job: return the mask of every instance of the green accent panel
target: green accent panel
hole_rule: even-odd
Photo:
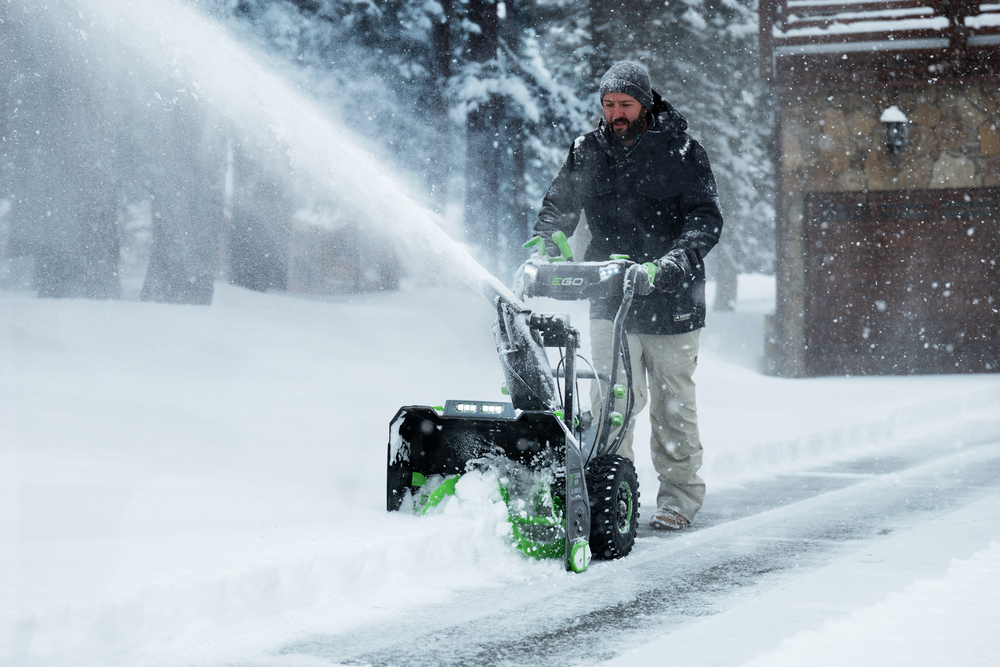
[[[624,419],[622,415],[616,411],[611,413],[611,422],[614,428],[620,427],[624,423]]]
[[[651,286],[654,284],[655,280],[656,273],[658,269],[657,264],[650,262],[648,262],[643,265],[647,268],[647,272],[649,277],[649,282]]]
[[[585,539],[581,538],[571,546],[569,556],[568,569],[577,573],[585,571],[588,568],[591,555],[589,548],[589,542]]]
[[[563,260],[568,261],[574,258],[565,233],[561,231],[556,231],[553,235],[552,239],[561,252]]]
[[[424,485],[427,481],[425,476],[421,473],[417,472],[413,472],[411,476],[411,485],[416,487],[420,487]]]
[[[616,384],[613,389],[613,392],[616,398],[617,399],[621,399],[625,398],[626,394],[626,390],[624,386],[620,384]]]
[[[433,406],[433,409],[438,412],[441,413],[445,412],[444,411],[444,406]]]
[[[509,395],[509,389],[507,384],[506,383],[502,383],[501,388],[501,393],[506,396]]]
[[[501,496],[508,507],[508,519],[511,524],[513,541],[513,546],[527,556],[537,559],[562,558],[565,553],[565,512],[562,502],[558,496],[552,496],[549,484],[544,484],[539,494],[528,503],[528,507],[535,512],[542,511],[547,507],[551,507],[551,515],[527,514],[523,516],[512,508],[509,489],[500,483],[499,488]],[[538,528],[542,528],[542,534],[538,536]],[[542,539],[546,536],[551,539]]]
[[[610,257],[611,260],[627,260],[631,257],[629,255],[619,254],[611,254]]]
[[[428,496],[426,503],[421,511],[421,514],[426,514],[428,510],[436,507],[446,496],[455,495],[455,484],[462,475],[457,475],[447,479],[436,489]]]

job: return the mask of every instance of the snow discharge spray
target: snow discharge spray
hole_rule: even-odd
[[[412,270],[480,289],[484,282],[508,296],[508,290],[443,230],[441,217],[420,205],[406,193],[405,185],[383,163],[359,147],[363,142],[332,121],[312,102],[263,64],[262,60],[189,3],[180,0],[56,0],[39,6],[27,0],[13,0],[8,11],[33,28],[40,43],[57,46],[52,58],[85,58],[99,76],[82,85],[99,85],[101,95],[120,96],[124,106],[127,97],[144,96],[150,99],[126,101],[133,108],[150,107],[149,113],[164,113],[164,123],[169,123],[171,106],[194,104],[216,128],[220,128],[253,152],[255,158],[293,176],[296,190],[331,202],[357,220],[362,219],[386,232]]]

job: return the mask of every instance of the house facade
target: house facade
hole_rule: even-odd
[[[772,368],[777,374],[795,377],[816,375],[996,372],[1000,363],[1000,23],[1000,5],[954,2],[819,2],[808,0],[761,0],[761,71],[770,81],[777,100],[776,151],[777,304],[771,337]]]

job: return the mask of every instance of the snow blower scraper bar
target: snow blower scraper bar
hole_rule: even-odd
[[[499,494],[508,507],[513,547],[534,558],[563,557],[568,570],[579,572],[587,569],[592,551],[596,558],[621,558],[632,549],[637,525],[638,483],[631,462],[615,454],[622,435],[610,442],[610,432],[628,420],[635,398],[615,381],[619,365],[614,354],[611,375],[598,374],[591,368],[577,372],[579,332],[570,326],[568,314],[533,314],[517,296],[485,281],[480,288],[497,310],[493,333],[511,402],[450,400],[443,407],[411,406],[400,408],[390,425],[387,484],[387,510],[396,512],[410,499],[415,513],[425,513],[454,492],[457,479],[471,469],[496,468],[500,474]],[[564,243],[562,261],[552,261],[539,254],[523,266],[523,295],[570,300],[601,298],[620,300],[612,344],[628,360],[623,323],[634,293],[648,293],[653,278],[649,269],[617,256],[608,262],[572,262]],[[597,379],[605,389],[597,420],[579,409],[576,398],[578,379]],[[553,372],[545,348],[560,348],[561,360]],[[626,415],[613,411],[615,398],[626,398]],[[529,243],[542,251],[541,238]],[[597,497],[588,497],[588,487],[594,487]]]

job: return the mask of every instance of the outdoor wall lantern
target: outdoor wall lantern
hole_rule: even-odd
[[[885,125],[886,131],[886,146],[888,154],[896,154],[905,149],[906,141],[908,119],[902,111],[897,106],[893,105],[884,110],[881,116],[880,121]]]

